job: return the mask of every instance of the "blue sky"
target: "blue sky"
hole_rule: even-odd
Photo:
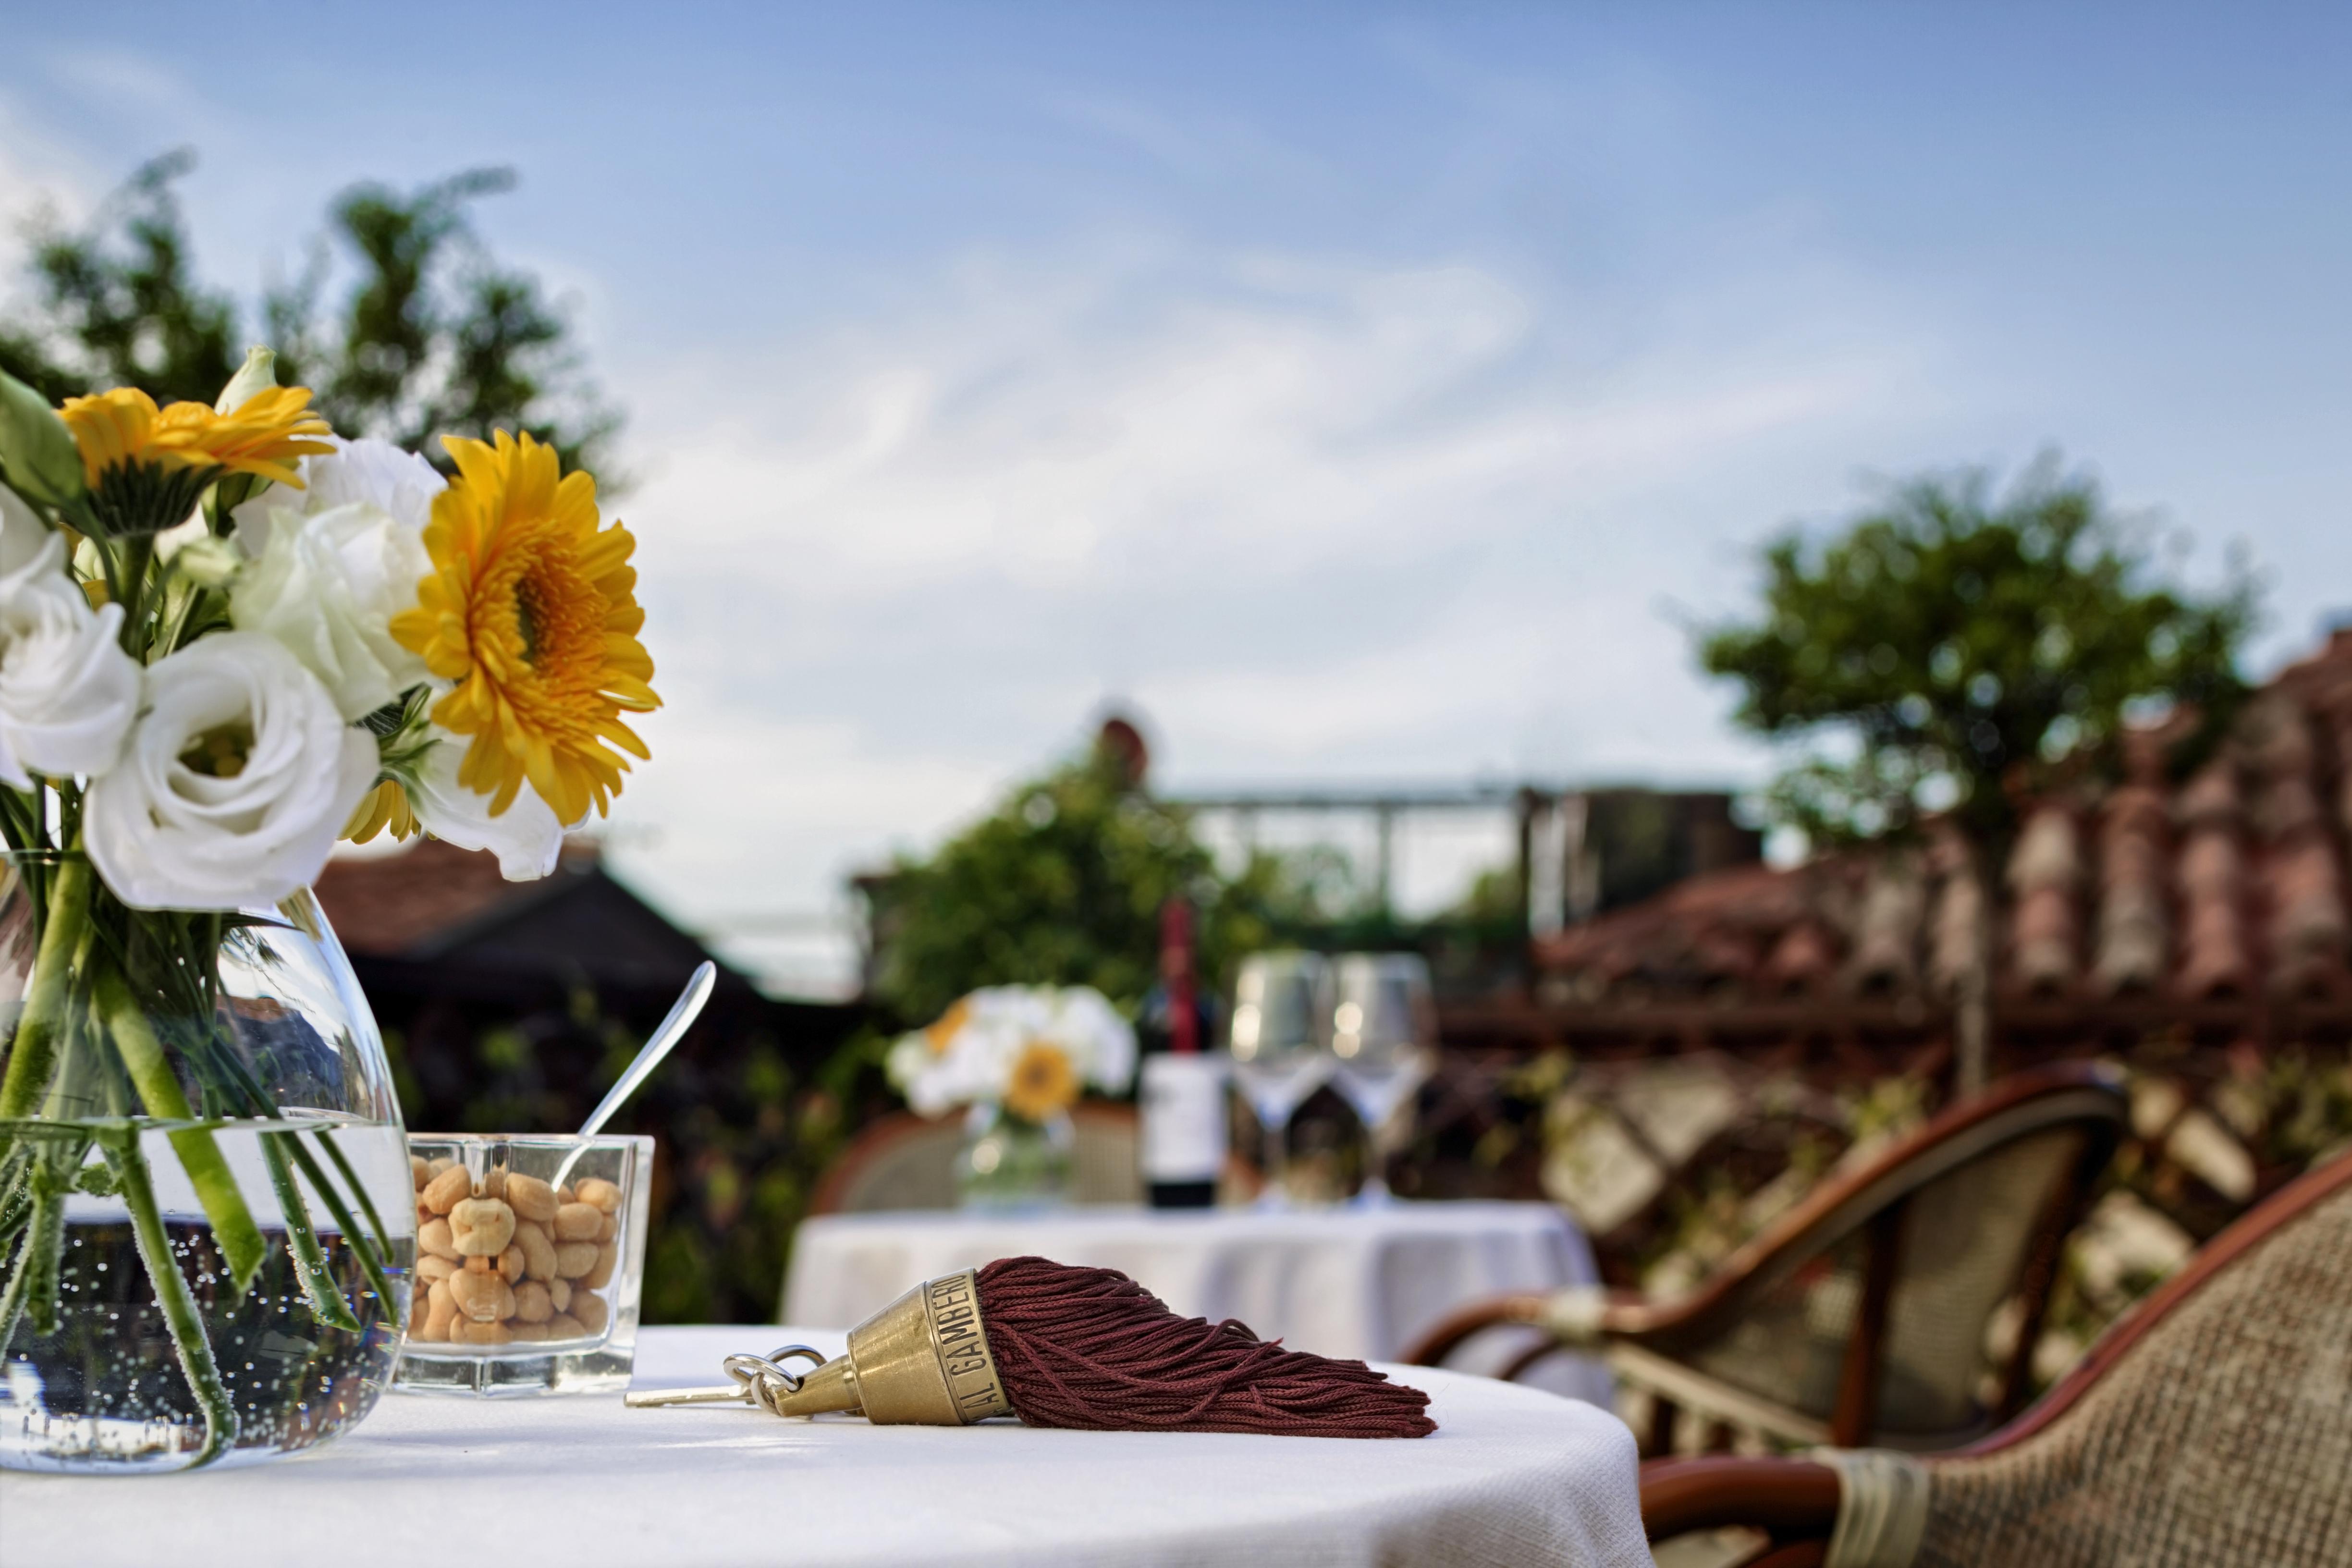
[[[245,292],[296,265],[331,194],[362,176],[411,184],[478,163],[511,163],[523,184],[478,212],[492,244],[569,298],[604,384],[629,412],[627,500],[667,708],[620,815],[623,863],[688,917],[827,905],[843,869],[937,837],[1122,698],[1150,716],[1170,784],[1497,775],[1753,781],[1769,760],[1725,727],[1726,695],[1696,679],[1676,616],[1737,609],[1757,540],[1790,521],[1833,521],[1881,475],[1968,462],[2013,468],[2051,444],[2199,542],[2192,575],[2242,539],[2272,579],[2262,669],[2308,647],[2323,616],[2351,604],[2352,14],[2341,8],[1950,5],[494,7],[237,7],[33,6],[0,0],[0,218],[47,199],[79,213],[144,156],[188,143],[204,161],[184,189],[205,273]],[[1408,889],[1437,900],[1494,842],[1409,845]],[[839,948],[766,954],[813,984]]]

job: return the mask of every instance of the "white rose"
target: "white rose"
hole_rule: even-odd
[[[1082,1078],[1108,1091],[1124,1091],[1133,1075],[1138,1046],[1133,1028],[1098,991],[1079,985],[1062,990],[1052,998],[1052,1017],[1041,1037],[1066,1050]]]
[[[303,490],[275,487],[235,510],[237,540],[253,562],[239,573],[231,589],[231,619],[239,629],[264,633],[285,644],[326,687],[343,718],[357,721],[428,678],[424,661],[391,637],[389,621],[416,603],[419,584],[434,569],[421,535],[442,479],[424,460],[379,440],[339,442],[337,452],[302,459]]]
[[[142,710],[119,765],[91,784],[84,798],[84,845],[105,884],[128,906],[144,909],[230,909],[270,905],[314,881],[341,830],[377,778],[377,750],[370,734],[344,724],[326,689],[281,644],[257,633],[230,632],[206,637],[145,669]]]
[[[558,864],[565,828],[551,807],[526,784],[503,814],[494,816],[488,811],[493,798],[458,783],[458,770],[469,742],[436,726],[430,731],[434,742],[415,765],[400,773],[400,781],[420,826],[436,837],[468,850],[489,850],[498,856],[502,876],[508,880],[530,880],[549,875]]]
[[[81,588],[66,574],[64,536],[49,530],[12,492],[0,486],[0,780],[20,789],[31,787],[30,772],[56,776],[97,775],[113,766],[137,710],[140,667],[118,644],[123,611],[112,604],[94,612]]]

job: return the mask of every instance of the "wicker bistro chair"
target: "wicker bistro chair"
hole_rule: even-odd
[[[1644,1468],[1643,1512],[1652,1541],[1738,1525],[1767,1531],[1770,1542],[1746,1560],[1747,1568],[2352,1568],[2352,1153],[2306,1175],[2237,1222],[2116,1326],[2048,1395],[2010,1426],[1956,1454],[1916,1458],[1884,1450],[1825,1451],[1811,1459],[1689,1458]]]
[[[1407,1361],[1435,1365],[1469,1337],[1498,1324],[1536,1325],[1549,1336],[1503,1372],[1515,1377],[1546,1355],[1577,1347],[1601,1353],[1619,1380],[1652,1398],[1644,1454],[1671,1453],[1678,1410],[1790,1445],[1874,1443],[1906,1448],[1948,1448],[1982,1433],[2021,1405],[2030,1390],[2031,1359],[2064,1240],[2125,1126],[2128,1105],[2116,1075],[2092,1064],[2071,1064],[2024,1072],[1948,1110],[1858,1170],[1830,1180],[1735,1253],[1694,1293],[1665,1302],[1587,1287],[1546,1295],[1510,1296],[1470,1306],[1441,1322],[1407,1352]],[[1986,1347],[1992,1316],[2013,1297],[2021,1308],[2013,1352],[1997,1368]]]
[[[881,1117],[863,1130],[824,1171],[807,1211],[813,1215],[904,1209],[947,1209],[957,1205],[954,1163],[964,1133],[960,1114],[930,1120],[903,1110]],[[1072,1198],[1078,1204],[1134,1204],[1142,1201],[1137,1113],[1131,1105],[1084,1100],[1071,1109],[1076,1142],[1073,1152]]]

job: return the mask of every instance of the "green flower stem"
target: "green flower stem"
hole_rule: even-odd
[[[0,1080],[0,1122],[31,1117],[49,1085],[57,1059],[59,1026],[64,1017],[74,966],[70,961],[89,921],[89,893],[93,872],[86,860],[70,857],[58,865],[48,900],[47,922],[37,952],[32,981],[13,1041],[5,1079]]]
[[[256,1276],[267,1255],[266,1243],[210,1131],[186,1128],[168,1136],[210,1222],[236,1292],[241,1294]],[[120,974],[103,967],[96,977],[92,994],[98,1019],[115,1046],[149,1115],[163,1121],[194,1121],[194,1113],[145,1014]]]
[[[134,1128],[105,1138],[104,1146],[122,1197],[131,1215],[136,1242],[173,1339],[181,1367],[205,1420],[205,1436],[190,1468],[205,1465],[229,1450],[238,1435],[238,1417],[215,1359],[195,1301],[173,1254]]]
[[[66,1194],[61,1185],[55,1190],[34,1179],[29,1195],[31,1210],[26,1241],[0,1299],[0,1353],[4,1353],[21,1319],[29,1311],[37,1333],[47,1335],[56,1331],[58,1272],[61,1265]]]
[[[348,1206],[312,1155],[299,1141],[289,1136],[286,1149],[322,1201],[359,1259],[371,1287],[388,1317],[397,1314],[400,1305],[377,1248],[362,1232]]]
[[[281,1142],[293,1142],[293,1133],[262,1133],[259,1140],[287,1226],[289,1243],[304,1290],[315,1314],[327,1325],[356,1332],[362,1330],[334,1280]]]
[[[358,1175],[322,1129],[318,1139],[351,1185],[373,1227],[373,1237],[360,1228],[351,1210],[315,1158],[297,1138],[289,1137],[285,1150],[317,1193],[359,1258],[372,1288],[387,1312],[395,1312],[398,1303],[384,1267],[390,1252],[383,1225]],[[211,1043],[211,1057],[248,1101],[249,1114],[265,1117],[275,1115],[277,1108],[252,1077],[246,1064],[215,1037]]]

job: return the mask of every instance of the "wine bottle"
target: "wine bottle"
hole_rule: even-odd
[[[1224,1058],[1203,1048],[1211,1031],[1194,976],[1192,910],[1181,899],[1171,899],[1161,909],[1160,982],[1146,998],[1139,1032],[1143,1050],[1140,1091],[1142,1173],[1150,1204],[1156,1208],[1197,1208],[1213,1206],[1227,1146]]]

